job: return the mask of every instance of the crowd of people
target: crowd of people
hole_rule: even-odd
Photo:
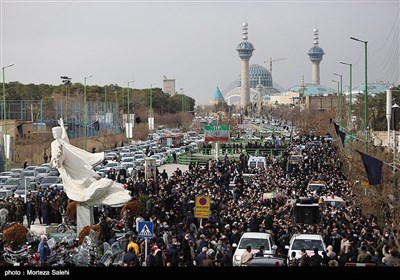
[[[135,218],[136,221],[152,221],[154,225],[154,236],[150,239],[149,251],[161,250],[163,262],[148,261],[148,265],[179,266],[202,266],[207,265],[228,266],[232,265],[232,256],[242,234],[247,231],[272,232],[278,253],[286,254],[285,245],[289,245],[290,237],[294,234],[309,232],[321,234],[330,251],[326,254],[329,259],[325,258],[318,265],[336,264],[341,267],[347,263],[364,262],[373,262],[377,264],[391,265],[398,264],[399,256],[395,241],[398,236],[397,231],[392,231],[390,220],[382,221],[383,227],[378,225],[377,216],[372,215],[365,217],[355,202],[351,184],[341,170],[342,164],[338,157],[333,144],[319,138],[311,145],[307,145],[310,139],[297,140],[287,145],[285,152],[281,155],[268,155],[266,168],[249,170],[244,163],[246,157],[242,156],[238,159],[226,157],[220,160],[212,160],[205,167],[193,164],[184,172],[179,170],[166,177],[159,176],[157,180],[142,178],[134,181],[131,194],[134,200],[145,194],[148,198],[145,211]],[[321,222],[316,224],[299,224],[293,218],[293,200],[303,197],[315,197],[332,194],[344,198],[346,202],[342,209],[326,205],[320,208]],[[201,221],[194,216],[195,199],[197,195],[208,195],[211,199],[211,210],[209,218]],[[126,239],[135,239],[138,245],[137,256],[144,251],[144,243],[137,238],[137,230],[135,221],[127,231]],[[307,183],[312,180],[324,180],[328,187],[320,194],[306,189]],[[252,171],[256,175],[245,181],[240,176],[236,176],[235,188],[231,189],[229,185],[234,175]],[[293,153],[303,153],[304,161],[297,164],[288,164],[288,156]],[[274,192],[281,195],[273,199],[263,199],[263,193]]]
[[[146,198],[144,211],[134,216],[131,212],[119,217],[121,207],[102,207],[100,214],[100,242],[119,242],[125,253],[124,262],[126,266],[232,266],[232,257],[242,234],[249,231],[272,233],[274,242],[277,246],[277,254],[288,255],[285,247],[289,242],[291,236],[300,233],[316,233],[321,234],[328,249],[319,260],[313,262],[313,266],[343,266],[347,263],[366,262],[389,266],[398,266],[400,257],[395,240],[399,238],[397,231],[391,229],[391,220],[379,221],[376,215],[364,216],[356,202],[351,183],[347,179],[341,168],[342,164],[337,154],[334,144],[319,137],[308,146],[309,138],[298,139],[286,144],[284,153],[267,155],[265,168],[248,169],[245,154],[241,155],[239,159],[227,156],[218,160],[210,160],[206,166],[191,164],[187,171],[177,170],[172,174],[159,171],[157,178],[134,177],[127,180],[133,201]],[[298,224],[293,217],[293,201],[303,197],[315,197],[332,194],[343,198],[346,202],[343,207],[337,208],[327,205],[320,205],[320,222],[315,224]],[[211,201],[210,214],[208,219],[195,219],[195,200],[197,195],[208,195]],[[144,239],[138,237],[138,221],[152,221],[154,226],[154,236],[148,239],[148,255],[144,260],[145,244]],[[56,203],[58,207],[65,207],[67,198],[62,194],[48,190],[44,193],[38,194],[39,200],[47,199]],[[113,219],[122,219],[125,223],[123,238],[117,238],[107,223]],[[327,186],[320,194],[306,189],[310,180],[324,180]],[[296,164],[288,163],[289,156],[294,153],[302,153],[303,161]],[[288,265],[305,265],[304,261],[288,258]],[[271,192],[281,194],[270,199],[264,199],[263,194]],[[250,172],[255,174],[244,181],[241,174]],[[229,185],[236,174],[235,188]]]

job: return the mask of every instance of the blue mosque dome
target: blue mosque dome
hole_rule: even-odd
[[[295,92],[302,93],[304,88],[304,96],[326,96],[337,93],[337,90],[321,85],[318,85],[310,83],[306,83],[305,82],[304,87],[300,85],[295,86],[289,89],[289,92]]]
[[[372,83],[368,83],[368,94],[371,95],[375,95],[383,93],[386,93],[386,89],[387,91],[392,85],[388,83],[384,82],[376,82]],[[360,84],[359,86],[353,88],[352,90],[352,94],[363,93],[365,92],[365,82],[364,84]],[[347,91],[344,93],[346,94],[349,92]]]
[[[253,64],[249,66],[249,76],[250,88],[256,88],[256,87],[259,83],[259,79],[261,80],[261,84],[265,87],[271,87],[273,86],[272,77],[271,73],[264,67],[258,64]]]

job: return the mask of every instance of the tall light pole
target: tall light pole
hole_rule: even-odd
[[[340,95],[339,92],[339,84],[340,82],[336,80],[333,80],[331,81],[337,83],[337,91],[338,97]],[[338,112],[339,118],[339,126],[340,124],[340,117],[341,113],[340,106],[338,106],[339,108]],[[339,102],[340,104],[340,101]]]
[[[91,75],[84,77],[84,150],[88,149],[87,148],[87,99],[86,86],[86,82],[87,78],[93,77],[92,73]]]
[[[68,116],[67,112],[68,108],[68,87],[71,83],[71,78],[67,76],[61,76],[60,78],[62,79],[62,83],[66,86],[66,98],[65,113],[63,117],[64,117],[66,122],[68,121],[68,117],[66,116]]]
[[[153,85],[156,85],[156,83],[151,83],[150,86],[150,98],[149,103],[150,101],[149,108],[149,129],[151,132],[154,128],[154,119],[152,105],[152,89]]]
[[[354,37],[350,37],[351,40],[354,40],[359,42],[364,43],[365,61],[365,93],[364,112],[364,120],[365,140],[365,153],[368,153],[368,143],[369,139],[368,126],[368,88],[367,69],[367,47],[368,41],[364,41],[356,38]]]
[[[132,127],[130,121],[130,89],[129,85],[131,82],[134,87],[134,80],[131,81],[128,81],[127,98],[127,136],[128,144],[130,144],[131,131]]]
[[[352,129],[352,64],[350,63],[342,62],[342,61],[339,63],[346,65],[348,65],[350,68],[349,88],[349,97],[348,114],[348,118],[347,125],[349,130],[351,131]]]
[[[396,116],[396,112],[400,107],[400,106],[395,103],[391,108],[393,112],[393,173],[395,173],[396,169],[396,163],[397,149],[396,128],[397,130],[396,123],[397,123]]]
[[[338,87],[339,103],[339,126],[342,126],[342,120],[343,102],[342,98],[343,94],[342,80],[342,76],[341,74],[333,73],[333,75],[341,77],[340,78],[340,92]]]
[[[4,151],[4,156],[5,154],[4,161],[4,171],[8,171],[8,158],[10,151],[9,153],[10,146],[9,148],[10,140],[9,142],[10,139],[7,132],[7,124],[6,105],[6,99],[5,80],[5,68],[8,68],[13,66],[15,64],[9,64],[9,65],[2,67],[2,71],[3,89],[3,131]]]

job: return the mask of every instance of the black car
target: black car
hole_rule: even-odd
[[[288,266],[287,264],[287,260],[286,256],[282,255],[272,254],[274,255],[268,254],[266,254],[262,257],[254,257],[248,264],[249,267],[258,267],[262,266],[275,267],[283,267]]]

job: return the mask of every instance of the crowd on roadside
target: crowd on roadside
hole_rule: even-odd
[[[191,164],[186,172],[178,169],[172,175],[160,171],[157,178],[131,177],[129,187],[133,200],[146,197],[145,210],[137,216],[127,213],[119,217],[120,208],[110,208],[102,207],[100,221],[100,240],[111,243],[119,241],[125,253],[124,261],[127,266],[142,265],[140,258],[146,250],[144,240],[138,237],[137,221],[152,221],[154,226],[154,236],[148,240],[148,254],[145,262],[147,266],[232,266],[232,256],[242,234],[248,231],[271,232],[278,249],[277,253],[286,254],[285,247],[294,233],[320,233],[329,249],[317,266],[328,266],[329,262],[341,267],[347,263],[366,262],[390,266],[399,266],[399,253],[395,240],[399,238],[398,232],[391,229],[391,220],[378,221],[376,215],[364,216],[356,202],[351,184],[342,171],[342,163],[339,159],[334,144],[319,137],[313,141],[315,145],[306,145],[311,139],[307,138],[297,139],[287,145],[284,153],[280,155],[275,154],[266,156],[266,168],[248,170],[245,154],[238,159],[228,157],[218,160],[210,160],[206,166]],[[292,201],[298,198],[332,194],[342,197],[346,202],[343,208],[336,208],[326,205],[320,210],[321,221],[317,224],[297,224],[293,218],[293,206]],[[211,199],[210,218],[201,220],[194,217],[195,198],[199,195],[208,195]],[[107,221],[122,219],[125,225],[125,232],[122,238],[116,239]],[[307,183],[312,180],[324,180],[328,187],[320,195],[306,189]],[[42,194],[62,207],[66,206],[66,197],[55,192],[54,196],[50,193]],[[287,160],[291,153],[302,153],[304,160],[292,166]],[[231,189],[230,184],[235,175],[250,172],[256,174],[245,181],[240,175],[236,177],[235,188]],[[271,199],[263,199],[263,194],[269,192],[280,193],[278,197]],[[290,263],[300,265],[300,261]]]

